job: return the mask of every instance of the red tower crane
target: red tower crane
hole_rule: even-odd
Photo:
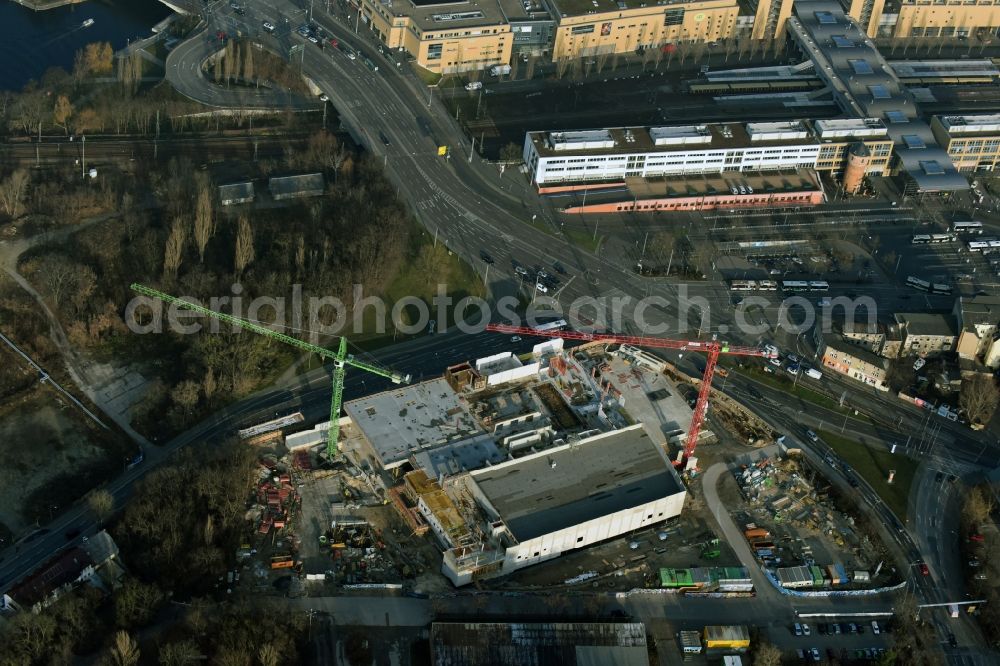
[[[714,372],[720,354],[743,356],[770,357],[769,353],[756,347],[736,346],[716,341],[700,341],[678,340],[641,336],[629,336],[595,333],[589,333],[567,330],[537,330],[533,328],[499,324],[488,324],[485,329],[495,332],[524,335],[624,344],[640,347],[673,349],[682,351],[703,352],[707,353],[707,361],[683,452],[685,460],[690,458],[694,453],[706,411]]]

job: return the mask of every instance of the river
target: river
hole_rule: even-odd
[[[95,0],[45,11],[36,12],[8,0],[0,0],[0,89],[19,90],[31,80],[39,78],[49,67],[58,66],[71,71],[76,51],[91,42],[109,41],[116,50],[125,46],[128,41],[150,35],[152,27],[171,13],[170,9],[156,0]],[[84,29],[81,25],[87,19],[93,19],[93,25]]]

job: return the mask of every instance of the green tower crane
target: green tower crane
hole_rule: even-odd
[[[330,425],[327,442],[327,453],[330,458],[336,457],[339,434],[339,421],[341,409],[346,366],[350,366],[386,378],[397,384],[409,383],[411,375],[404,375],[372,363],[359,360],[347,353],[347,339],[340,336],[338,347],[335,351],[307,343],[294,337],[274,331],[266,327],[235,316],[215,311],[133,282],[131,289],[136,292],[178,307],[205,315],[306,351],[314,353],[325,359],[333,359],[334,365],[330,414]]]

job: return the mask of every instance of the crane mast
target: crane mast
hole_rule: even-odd
[[[333,361],[334,365],[332,381],[332,397],[330,409],[330,426],[327,438],[327,454],[332,459],[337,453],[337,443],[339,439],[339,423],[346,372],[346,367],[350,366],[388,379],[396,384],[405,384],[410,382],[410,375],[405,375],[373,363],[360,360],[347,353],[347,339],[341,336],[336,351],[308,343],[292,336],[278,332],[260,324],[232,315],[215,311],[196,303],[164,293],[134,282],[130,288],[135,292],[171,305],[198,313],[269,338]]]

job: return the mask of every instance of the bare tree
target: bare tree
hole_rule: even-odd
[[[235,248],[235,268],[237,279],[241,277],[243,272],[250,263],[252,263],[255,257],[254,236],[252,227],[246,217],[241,216],[238,223],[238,230]]]
[[[115,634],[114,642],[112,647],[108,656],[108,662],[113,666],[135,666],[139,660],[140,654],[137,642],[125,631],[120,631]]]
[[[245,49],[243,63],[243,79],[248,83],[255,80],[254,77],[254,71],[253,48],[249,44]]]
[[[757,666],[781,666],[782,656],[782,651],[771,643],[761,643],[755,651],[754,662]]]
[[[204,256],[207,245],[215,231],[215,222],[213,214],[211,194],[207,183],[202,182],[199,189],[194,222],[194,238],[198,250],[200,263],[204,263]]]
[[[104,489],[99,489],[92,492],[88,495],[86,500],[88,508],[95,516],[99,522],[102,522],[110,516],[114,506],[114,497],[110,492]]]
[[[65,95],[58,95],[53,111],[53,122],[64,129],[64,133],[68,135],[68,122],[73,113],[73,106]]]
[[[261,646],[258,652],[258,660],[261,666],[278,666],[280,654],[273,644],[268,643]]]
[[[988,424],[997,408],[999,398],[996,386],[992,377],[984,375],[976,375],[962,382],[960,398],[960,406],[965,412],[970,424]]]
[[[978,529],[979,526],[988,521],[995,507],[994,499],[990,491],[982,486],[976,486],[970,489],[963,503],[962,512],[963,521],[971,528]]]
[[[190,640],[182,640],[181,642],[169,643],[160,647],[158,660],[161,666],[183,666],[192,664],[203,658],[195,642]]]
[[[184,246],[186,241],[187,233],[186,225],[185,221],[180,218],[175,218],[172,224],[171,229],[166,242],[164,256],[164,279],[172,280],[176,278],[178,270],[182,262]]]
[[[13,218],[17,218],[20,211],[20,205],[27,193],[27,189],[30,181],[30,177],[27,171],[23,169],[17,169],[6,179],[0,183],[0,203],[7,214]]]

